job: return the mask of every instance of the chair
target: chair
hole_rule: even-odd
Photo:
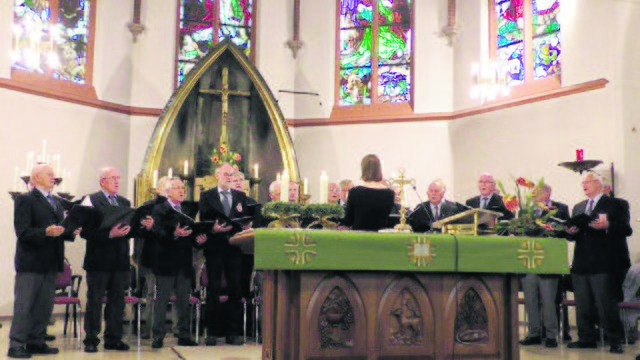
[[[626,312],[627,310],[631,310],[640,311],[640,303],[636,302],[622,302],[618,304],[618,307],[621,312],[622,310],[622,317],[626,319]],[[628,338],[629,340],[629,335],[627,326],[624,324],[625,341],[627,345],[629,345]]]
[[[125,305],[132,305],[132,308],[137,308],[137,313],[134,314],[137,318],[137,345],[139,349],[141,346],[141,305],[144,301],[144,300],[132,294],[134,293],[131,284],[124,294],[124,299]],[[131,264],[130,269],[131,275],[131,279],[135,279],[137,268]],[[107,297],[103,296],[102,301],[103,305],[107,303]]]
[[[74,337],[79,338],[78,331],[79,326],[78,317],[78,307],[81,307],[81,302],[78,296],[80,287],[82,280],[82,276],[72,274],[72,268],[69,262],[65,259],[63,271],[58,274],[56,280],[56,293],[54,299],[54,305],[65,305],[66,307],[63,335],[66,336],[67,332],[69,317],[69,307],[73,305],[73,323]]]
[[[201,306],[202,300],[192,295],[190,295],[189,304],[195,307],[196,313],[196,318],[195,341],[198,342],[199,340],[199,326],[201,315]],[[177,300],[177,296],[173,295],[169,299],[169,304],[175,304]],[[190,314],[190,333],[191,329],[192,319]],[[155,294],[154,297],[155,300]]]
[[[206,304],[206,291],[208,283],[208,278],[206,270],[206,264],[202,265],[201,279],[201,283],[202,289],[201,293],[202,295],[201,304]],[[247,300],[244,298],[242,298],[243,308],[243,339],[246,344],[247,320]],[[228,295],[220,295],[219,300],[221,304],[228,301]],[[221,288],[226,288],[226,279],[223,272],[221,279]]]

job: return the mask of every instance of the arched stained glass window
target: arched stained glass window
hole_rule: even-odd
[[[89,0],[15,0],[13,9],[12,46],[11,58],[12,62],[12,78],[35,81],[46,81],[52,79],[56,81],[88,86],[91,84],[92,72],[93,24],[95,4]]]
[[[236,44],[244,48],[247,55],[253,59],[252,50],[255,45],[254,33],[255,15],[255,0],[179,0],[179,28],[176,79],[178,84],[182,82],[187,73],[193,68],[199,59],[203,57],[214,44],[228,37]]]
[[[493,33],[491,46],[497,59],[506,63],[508,70],[508,77],[509,85],[513,87],[524,85],[531,85],[540,89],[559,86],[561,70],[560,55],[561,57],[560,26],[558,19],[558,15],[560,8],[560,0],[490,0],[491,8],[491,29]]]
[[[338,87],[336,103],[340,106],[393,104],[410,102],[412,94],[412,39],[413,25],[412,18],[413,8],[410,0],[338,0],[338,20],[339,26],[338,47]]]

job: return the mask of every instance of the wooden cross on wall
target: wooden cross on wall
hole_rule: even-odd
[[[199,93],[221,96],[222,106],[221,133],[220,136],[220,145],[228,145],[228,132],[227,128],[228,122],[228,106],[229,96],[237,96],[250,97],[251,93],[247,91],[233,90],[229,90],[228,71],[229,71],[228,67],[222,67],[222,89],[201,89]]]

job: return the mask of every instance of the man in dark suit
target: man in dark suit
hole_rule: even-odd
[[[612,244],[615,259],[617,259],[613,264],[614,266],[612,270],[614,299],[618,302],[622,302],[624,297],[622,287],[625,278],[628,271],[631,266],[631,262],[627,239],[632,233],[631,227],[628,232],[619,234]],[[603,182],[603,193],[611,197],[611,198],[619,207],[620,215],[630,215],[628,201],[618,197],[613,197],[612,192],[612,186],[608,176],[602,176]],[[625,220],[629,222],[630,218]]]
[[[14,224],[17,240],[15,259],[14,309],[10,333],[8,356],[12,358],[30,358],[32,354],[57,354],[59,349],[48,346],[45,342],[44,334],[53,309],[57,272],[63,271],[64,257],[64,228],[58,225],[64,219],[62,205],[51,193],[55,180],[53,168],[47,164],[38,164],[32,169],[31,182],[35,185],[34,189],[16,198],[14,206]]]
[[[206,235],[200,235],[194,238],[191,231],[186,224],[181,227],[178,222],[177,226],[163,222],[176,212],[183,213],[193,218],[196,214],[189,214],[187,209],[182,209],[181,204],[185,196],[185,188],[183,182],[177,178],[167,179],[165,190],[168,200],[154,207],[153,216],[157,225],[153,229],[155,257],[152,266],[156,281],[156,299],[154,304],[153,321],[153,337],[152,348],[162,348],[166,332],[165,328],[166,310],[171,293],[175,290],[176,298],[176,307],[178,318],[178,346],[197,346],[196,342],[191,338],[189,321],[190,317],[189,302],[192,280],[194,275],[192,246],[203,244],[207,239]]]
[[[473,208],[481,208],[498,212],[504,215],[497,220],[509,220],[514,218],[514,214],[506,208],[503,202],[503,197],[495,193],[496,189],[496,182],[493,176],[489,173],[485,173],[480,176],[478,183],[478,187],[481,195],[468,199],[465,204]]]
[[[528,317],[528,333],[526,338],[520,341],[520,344],[524,346],[542,344],[542,337],[546,337],[545,346],[549,348],[554,348],[558,346],[557,338],[558,332],[558,326],[556,296],[559,284],[559,276],[555,275],[546,275],[528,274],[522,278],[522,284],[524,295],[526,309]],[[533,195],[538,205],[536,212],[536,216],[543,216],[550,211],[555,211],[554,217],[566,221],[569,217],[568,205],[550,200],[552,189],[547,183],[543,187],[534,189]],[[544,325],[544,334],[541,325]]]
[[[130,282],[129,234],[132,229],[130,225],[116,224],[110,229],[89,228],[83,229],[81,236],[86,239],[86,252],[83,266],[86,271],[87,283],[87,299],[84,330],[85,328],[84,351],[90,353],[97,352],[97,346],[100,341],[97,335],[101,332],[102,314],[102,299],[106,291],[107,301],[105,311],[104,349],[126,351],[130,349],[129,345],[122,341],[123,333],[124,300],[125,292]],[[104,214],[113,206],[119,206],[130,207],[130,201],[123,197],[118,195],[120,175],[117,169],[110,167],[102,170],[100,174],[100,191],[87,196],[85,204],[90,205]],[[140,222],[147,232],[140,232],[148,237],[148,232],[153,225],[153,219],[149,216]],[[139,231],[136,227],[132,236]]]
[[[205,221],[215,221],[212,237],[204,245],[204,253],[208,280],[206,321],[208,336],[204,343],[209,346],[216,346],[216,336],[223,335],[223,325],[226,325],[226,344],[240,345],[245,344],[241,336],[243,312],[242,299],[242,253],[240,249],[229,244],[229,238],[236,234],[237,230],[233,231],[230,225],[220,221],[222,214],[232,219],[248,215],[246,195],[240,191],[232,189],[232,177],[235,171],[227,162],[216,168],[215,174],[218,184],[215,188],[202,192],[200,199],[200,220]],[[226,279],[228,296],[226,318],[228,323],[224,324],[219,297],[221,293],[221,278],[223,271]]]
[[[432,222],[454,215],[458,212],[458,208],[455,203],[444,199],[444,195],[446,191],[446,184],[440,179],[432,181],[429,186],[427,192],[428,201],[418,205],[413,211],[409,218],[409,222],[414,232],[424,232],[432,230]]]
[[[598,314],[599,324],[608,336],[610,343],[610,353],[623,353],[622,341],[623,337],[623,329],[616,302],[612,293],[612,274],[613,264],[616,260],[612,244],[620,235],[630,233],[629,214],[623,214],[621,209],[616,202],[602,192],[603,187],[601,178],[597,173],[588,172],[582,178],[582,185],[585,195],[589,198],[574,206],[572,216],[586,214],[591,220],[587,227],[581,228],[574,226],[565,229],[569,235],[569,240],[575,241],[574,258],[571,271],[576,304],[576,313],[579,341],[569,343],[569,348],[597,348],[596,340],[598,335],[595,326],[594,312]]]

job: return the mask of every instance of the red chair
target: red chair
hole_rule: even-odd
[[[67,332],[69,317],[69,306],[73,307],[73,322],[74,337],[79,338],[78,331],[79,325],[78,308],[81,307],[81,302],[78,296],[80,287],[82,280],[82,276],[72,274],[72,269],[70,263],[65,259],[63,272],[58,273],[56,280],[56,293],[54,299],[54,305],[65,305],[66,307],[63,335],[66,336]]]
[[[191,295],[189,299],[189,304],[195,307],[196,313],[196,318],[195,341],[198,342],[199,340],[199,326],[201,315],[201,299]],[[169,299],[169,303],[171,304],[175,304],[177,300],[176,296],[172,295]],[[192,319],[190,316],[190,333],[191,331]],[[155,300],[155,295],[154,298]],[[191,317],[191,312],[190,315]]]

